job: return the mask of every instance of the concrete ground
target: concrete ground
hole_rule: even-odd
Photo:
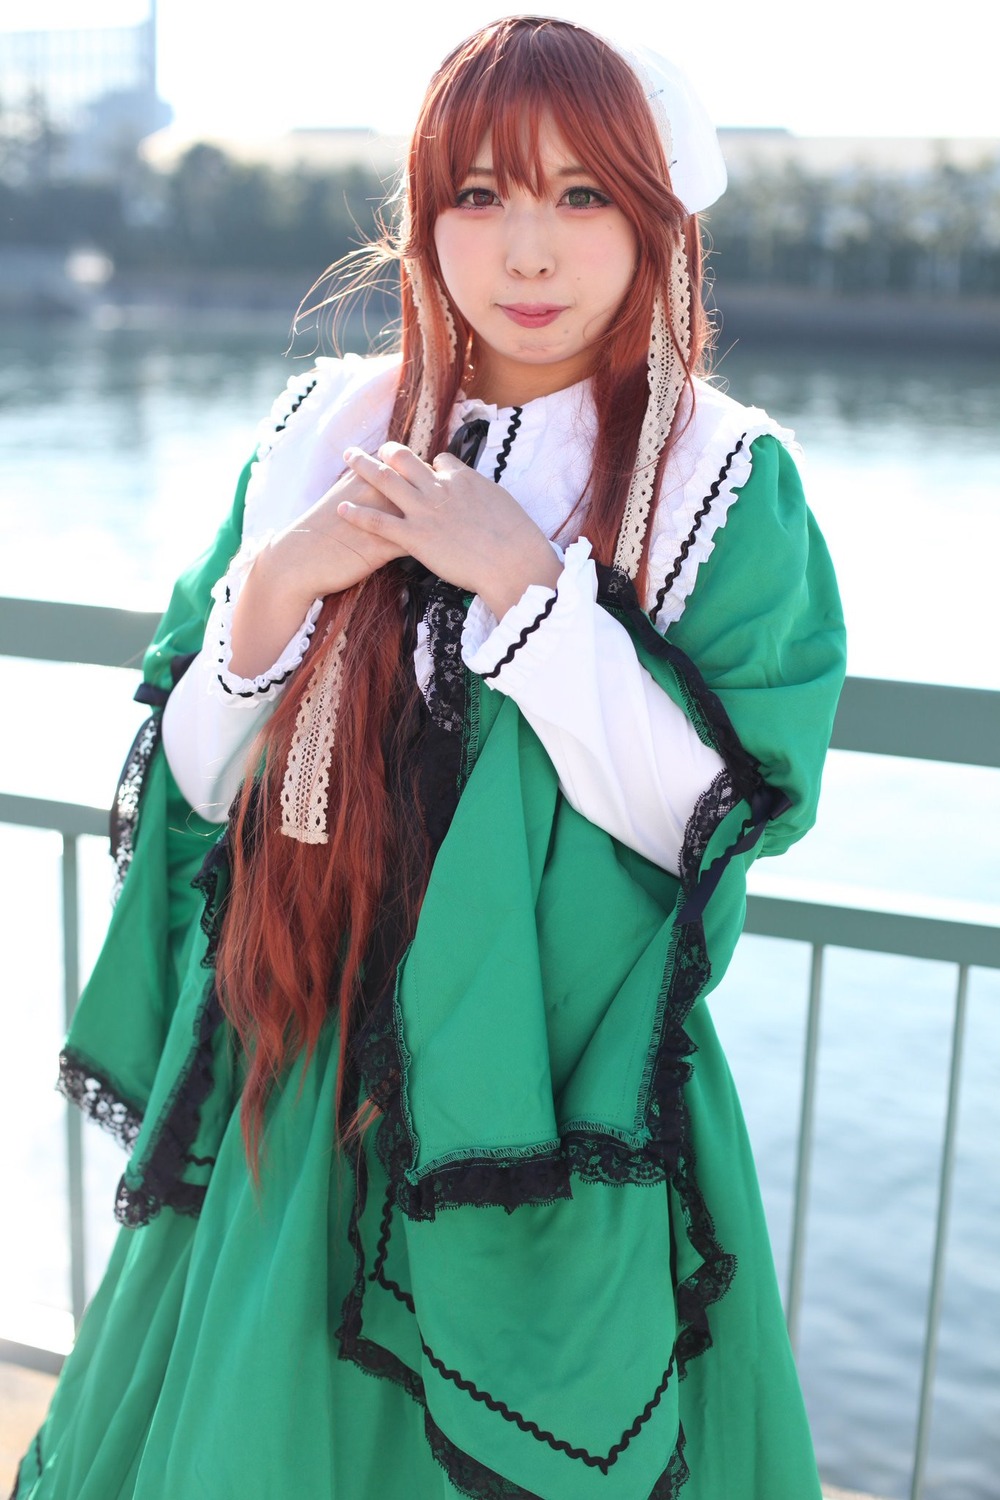
[[[20,1460],[45,1414],[55,1381],[54,1376],[0,1362],[0,1495],[6,1496],[12,1487]]]

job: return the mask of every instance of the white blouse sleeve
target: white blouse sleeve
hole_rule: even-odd
[[[230,804],[244,776],[248,749],[275,709],[286,680],[301,663],[308,648],[323,601],[316,598],[305,619],[272,666],[254,678],[242,678],[230,671],[232,615],[240,592],[264,539],[238,553],[226,575],[213,589],[214,604],[206,629],[205,644],[171,693],[163,714],[163,744],[168,763],[181,791],[194,810],[211,822],[225,822]]]
[[[479,597],[473,601],[463,634],[462,659],[492,687],[512,697],[540,739],[557,772],[563,794],[578,812],[663,868],[677,872],[685,830],[697,800],[724,767],[716,751],[702,743],[687,717],[641,666],[626,628],[596,603],[597,579],[588,541],[582,539],[568,547],[557,590],[532,585],[499,623]]]

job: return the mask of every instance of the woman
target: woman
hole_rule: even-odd
[[[746,867],[755,852],[778,853],[810,826],[844,660],[837,590],[778,427],[695,378],[704,354],[697,217],[725,185],[715,136],[677,75],[566,23],[517,17],[484,29],[449,57],[432,81],[411,146],[397,250],[404,312],[399,356],[322,362],[277,412],[210,555],[181,580],[147,664],[145,698],[157,711],[130,756],[118,801],[122,897],[63,1059],[64,1089],[132,1148],[116,1209],[126,1227],[14,1493],[29,1497],[328,1495],[357,1500],[463,1495],[561,1500],[801,1500],[820,1493],[744,1129],[703,998],[723,973],[742,923]]]

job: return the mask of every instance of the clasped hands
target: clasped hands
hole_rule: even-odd
[[[555,585],[562,567],[544,534],[509,493],[446,452],[427,464],[401,443],[385,443],[374,457],[358,448],[349,448],[344,455],[350,473],[368,488],[366,498],[345,492],[336,502],[337,513],[367,545],[392,549],[391,556],[412,556],[430,570],[456,586],[481,596],[499,619],[531,583]]]
[[[257,559],[237,603],[233,624],[232,671],[248,678],[268,669],[301,622],[313,599],[346,590],[397,557],[410,556],[454,586],[479,595],[499,619],[531,584],[555,586],[563,566],[543,532],[508,492],[445,452],[426,463],[403,444],[387,442],[373,455],[353,446],[343,454],[347,469],[318,502],[272,540]]]

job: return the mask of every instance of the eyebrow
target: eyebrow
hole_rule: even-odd
[[[579,164],[574,164],[558,169],[554,175],[558,178],[564,178],[589,174],[589,169]],[[475,176],[491,177],[495,175],[495,170],[491,167],[473,165],[469,167],[466,176]]]

